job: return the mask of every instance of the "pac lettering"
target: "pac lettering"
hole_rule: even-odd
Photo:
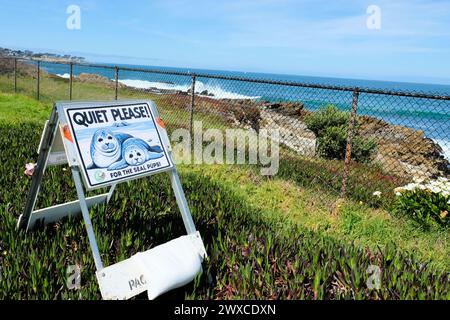
[[[137,288],[142,286],[142,285],[146,284],[145,278],[142,274],[139,278],[132,279],[128,281],[130,289],[130,290],[137,289]]]

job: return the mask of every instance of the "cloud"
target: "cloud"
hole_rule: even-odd
[[[307,16],[310,12],[298,12],[296,16],[267,12],[248,12],[236,13],[229,21],[235,28],[228,40],[227,45],[253,47],[276,47],[313,50],[330,48],[345,53],[358,49],[379,51],[383,48],[400,52],[417,51],[415,52],[435,50],[425,42],[430,39],[441,38],[450,39],[450,24],[446,18],[450,11],[450,3],[443,2],[405,1],[392,2],[388,1],[380,1],[382,24],[382,30],[376,31],[367,29],[366,22],[368,17],[364,6],[359,5],[360,10],[348,10],[337,12],[343,9],[335,5],[336,16],[328,15],[324,18],[313,19]],[[329,12],[333,12],[332,8],[328,7]],[[322,7],[317,3],[318,8]]]
[[[173,1],[157,1],[158,8],[168,14],[187,20],[202,19],[221,26],[222,32],[208,41],[221,47],[246,47],[302,49],[310,51],[331,49],[336,53],[346,54],[359,50],[367,52],[381,52],[387,50],[392,53],[424,52],[448,50],[430,42],[436,39],[450,40],[450,25],[448,18],[450,14],[450,3],[446,1],[405,0],[393,1],[384,0],[364,1],[359,0],[343,1],[306,0],[302,1],[278,0],[257,0],[201,1],[175,0]],[[377,31],[367,29],[366,22],[368,17],[366,10],[371,3],[381,7],[382,29]],[[184,33],[185,38],[204,39],[209,36],[207,32],[195,29],[195,34]]]

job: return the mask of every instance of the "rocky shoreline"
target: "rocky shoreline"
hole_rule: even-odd
[[[377,118],[362,115],[358,119],[360,136],[367,138],[374,138],[378,146],[374,159],[374,164],[380,165],[387,173],[409,178],[415,177],[420,178],[434,178],[440,176],[450,176],[450,162],[444,157],[442,148],[430,138],[425,137],[424,132],[402,126],[390,124]],[[250,128],[278,129],[281,137],[279,142],[301,155],[316,156],[316,137],[307,127],[304,121],[305,117],[313,112],[305,109],[301,102],[261,102],[250,100],[231,100],[223,99],[219,101],[227,103],[231,111],[237,107],[245,110],[250,107],[254,113],[255,107],[258,111],[258,117],[252,116],[254,124],[242,123],[235,118],[235,125]]]

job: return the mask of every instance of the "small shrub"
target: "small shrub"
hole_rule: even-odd
[[[353,138],[352,153],[352,158],[354,159],[358,162],[365,163],[370,163],[373,157],[377,148],[377,144],[375,140],[373,139],[365,138],[361,138],[363,137],[357,135]]]
[[[350,116],[348,112],[338,110],[336,106],[331,105],[316,112],[305,119],[308,128],[315,133],[318,140],[318,145],[317,150],[320,155],[327,159],[344,159],[347,141],[347,127]],[[362,138],[358,133],[358,123],[356,123],[352,146],[352,157],[355,161],[363,163],[370,162],[377,147],[375,140]]]
[[[348,123],[350,116],[349,112],[340,111],[335,105],[330,105],[320,109],[318,111],[305,118],[305,122],[309,130],[311,130],[317,137],[321,136],[326,129],[330,127],[337,127],[344,126],[348,125]]]
[[[344,126],[339,126],[337,127],[333,126],[325,129],[322,134],[318,136],[318,153],[325,158],[332,159],[342,159],[345,157],[345,153],[347,138],[346,130]]]
[[[426,227],[433,225],[437,225],[445,227],[450,227],[450,181],[445,178],[439,178],[436,180],[431,180],[427,182],[421,181],[416,181],[405,186],[395,189],[397,200],[395,206],[395,212],[404,215],[411,217]]]

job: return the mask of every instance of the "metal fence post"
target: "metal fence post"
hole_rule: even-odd
[[[73,64],[74,63],[70,62],[69,67],[69,100],[72,100],[72,95],[73,79]]]
[[[119,99],[118,98],[118,87],[119,71],[119,67],[115,66],[115,100]]]
[[[194,138],[193,135],[193,119],[195,103],[195,92],[196,76],[194,73],[192,76],[191,95],[190,115],[189,123],[189,127],[191,139],[191,141],[192,143]]]
[[[342,183],[340,194],[340,198],[344,198],[346,193],[348,178],[350,168],[351,154],[355,123],[357,112],[358,101],[359,95],[359,90],[355,89],[353,92],[352,110],[348,126],[347,142],[346,147],[345,157],[344,164],[344,169]]]
[[[17,58],[14,58],[14,93],[17,93]]]
[[[37,100],[41,99],[40,98],[40,61],[37,61]]]

